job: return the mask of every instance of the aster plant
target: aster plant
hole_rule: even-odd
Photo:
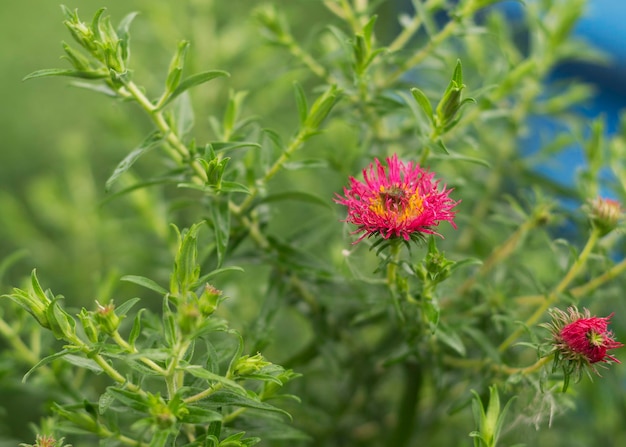
[[[61,8],[69,39],[61,45],[64,67],[39,69],[40,62],[23,59],[34,71],[25,80],[65,77],[75,89],[61,89],[49,79],[14,90],[36,92],[38,101],[16,125],[41,130],[41,142],[6,144],[6,148],[48,145],[14,178],[0,196],[3,221],[0,232],[0,445],[47,445],[178,447],[440,446],[575,445],[588,437],[626,446],[624,393],[603,392],[623,385],[624,271],[623,208],[626,198],[626,120],[615,135],[607,136],[603,118],[591,121],[574,113],[592,90],[577,82],[554,85],[550,80],[553,69],[573,56],[595,62],[597,54],[570,36],[584,9],[584,0],[523,1],[519,23],[500,10],[495,0],[412,0],[402,12],[395,1],[352,0],[239,2],[153,0],[117,19],[101,7],[87,20],[74,6]],[[585,158],[569,185],[545,177],[541,168],[576,142]],[[61,92],[69,105],[53,116],[52,92]],[[533,129],[540,117],[549,120],[551,135]],[[68,129],[47,128],[48,117],[63,121]],[[26,172],[41,172],[42,178],[21,177]],[[598,379],[599,367],[613,365]]]

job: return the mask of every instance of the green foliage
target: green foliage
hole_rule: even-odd
[[[36,70],[23,79],[64,76],[84,91],[66,90],[54,100],[59,84],[26,82],[22,93],[46,90],[27,120],[37,152],[4,173],[7,189],[0,192],[3,213],[0,318],[0,406],[11,419],[0,427],[0,439],[26,439],[28,424],[35,426],[35,445],[221,446],[466,445],[572,445],[589,441],[626,442],[620,431],[624,398],[609,391],[623,380],[623,369],[613,368],[593,383],[568,384],[567,368],[550,369],[554,349],[542,324],[552,308],[575,304],[623,319],[623,248],[620,205],[594,200],[608,187],[623,204],[626,197],[626,125],[610,138],[601,119],[589,124],[570,110],[592,92],[580,83],[562,88],[545,83],[549,72],[564,59],[599,60],[598,54],[569,36],[585,2],[560,0],[524,2],[526,48],[491,0],[417,1],[398,21],[393,2],[352,1],[241,3],[187,1],[179,5],[138,0],[122,5],[99,9],[85,22],[75,8],[61,8],[72,43],[60,43],[66,68]],[[441,224],[433,236],[417,231],[408,240],[365,238],[359,244],[332,199],[375,158],[382,160],[394,154],[434,172],[456,201],[456,229]],[[542,177],[535,168],[577,141],[587,157],[572,188]],[[561,135],[545,136],[530,156],[519,155],[530,120],[538,115],[560,124]],[[70,114],[63,126],[47,107],[67,103]],[[562,198],[587,206],[574,209],[559,205]],[[38,35],[36,45],[51,51],[46,39]],[[29,69],[47,64],[39,53]],[[17,151],[7,150],[2,157],[18,157]],[[615,179],[604,180],[607,166]],[[529,424],[541,429],[528,436]]]

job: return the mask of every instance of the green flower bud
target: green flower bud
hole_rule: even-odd
[[[93,313],[88,311],[84,308],[82,308],[78,316],[84,331],[87,337],[90,342],[95,343],[98,341],[98,330],[94,320],[94,316]]]
[[[222,296],[222,291],[218,290],[213,286],[207,283],[203,291],[198,300],[198,306],[201,313],[204,318],[208,317],[214,313],[218,306],[220,302],[224,299]]]
[[[102,305],[96,301],[98,308],[94,314],[95,320],[98,325],[100,330],[110,335],[117,331],[119,327],[121,320],[115,313],[115,306],[112,302],[105,305]]]
[[[604,236],[616,228],[620,223],[622,216],[621,204],[615,200],[598,197],[594,200],[588,203],[587,210],[592,226],[600,231],[601,235]]]
[[[265,367],[271,365],[271,363],[265,360],[260,353],[258,353],[251,357],[247,355],[241,357],[237,360],[233,366],[233,374],[238,377],[243,377],[255,374]]]

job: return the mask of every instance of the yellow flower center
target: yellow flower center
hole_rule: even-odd
[[[603,346],[603,345],[605,341],[603,335],[595,332],[594,331],[590,331],[587,335],[590,345],[598,347]]]
[[[379,216],[387,218],[393,218],[399,223],[403,223],[420,215],[423,210],[423,198],[417,193],[411,195],[407,195],[406,190],[398,186],[385,187],[381,184],[379,193],[377,197],[371,199],[370,210]]]

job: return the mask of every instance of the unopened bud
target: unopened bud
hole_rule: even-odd
[[[258,372],[263,368],[272,364],[265,360],[260,353],[258,353],[252,357],[247,355],[240,357],[235,363],[233,367],[233,372],[235,376],[242,377],[248,376],[254,374]]]
[[[102,305],[96,301],[98,307],[94,315],[97,323],[102,331],[110,335],[116,332],[119,327],[121,321],[119,317],[115,313],[115,306],[112,302],[105,305]]]
[[[615,200],[598,197],[589,203],[588,210],[589,217],[593,226],[599,230],[602,236],[606,235],[618,226],[622,216],[621,204]]]

